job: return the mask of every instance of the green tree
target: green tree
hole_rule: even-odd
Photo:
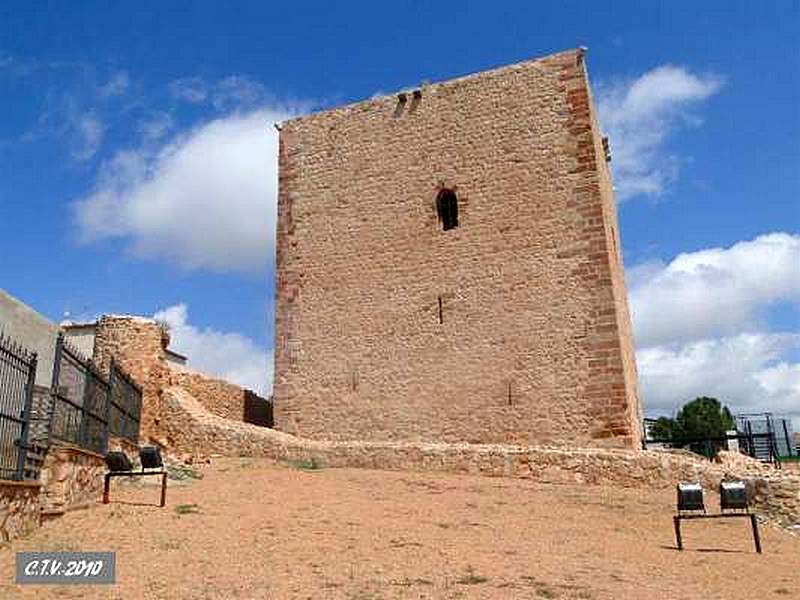
[[[654,437],[662,439],[669,439],[679,442],[683,440],[705,440],[725,437],[727,431],[735,428],[735,423],[730,411],[715,398],[702,396],[698,397],[684,405],[678,412],[674,419],[663,417],[659,418],[652,428]],[[724,446],[724,442],[712,442],[694,441],[689,444],[689,448],[695,453],[711,456]]]
[[[728,408],[724,406],[715,398],[703,396],[696,398],[682,407],[675,418],[677,428],[683,438],[715,438],[724,437],[727,431],[734,428],[734,420]]]
[[[653,438],[663,440],[676,438],[675,425],[675,419],[667,417],[660,417],[653,424],[650,430],[650,434]]]

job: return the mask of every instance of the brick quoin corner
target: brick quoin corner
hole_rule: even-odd
[[[612,183],[593,105],[582,48],[286,121],[280,131],[274,408],[277,429],[313,439],[543,444],[641,448],[641,410]],[[447,228],[440,197],[456,195],[457,226]]]

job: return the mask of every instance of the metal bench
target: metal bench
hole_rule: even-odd
[[[678,551],[683,549],[683,541],[681,533],[681,520],[732,518],[745,518],[750,520],[755,549],[758,554],[762,552],[761,544],[756,515],[750,512],[745,483],[741,481],[731,482],[723,481],[720,485],[720,514],[707,514],[704,503],[702,486],[698,483],[678,483],[677,488],[677,503],[678,513],[673,517],[673,521]]]
[[[125,477],[161,476],[161,493],[160,506],[164,508],[166,501],[166,491],[167,473],[164,469],[159,448],[152,446],[141,448],[139,452],[141,464],[141,471],[134,471],[132,463],[124,452],[111,452],[106,455],[105,459],[109,472],[105,473],[104,484],[103,503],[107,505],[110,501],[110,482],[112,477]]]

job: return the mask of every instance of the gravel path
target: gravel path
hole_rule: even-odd
[[[754,554],[748,524],[744,519],[686,523],[683,537],[688,551],[675,551],[672,527],[673,492],[539,484],[523,480],[345,469],[310,470],[254,459],[219,459],[201,468],[203,479],[168,489],[167,508],[144,505],[159,500],[157,486],[113,484],[112,504],[70,513],[47,524],[30,537],[0,551],[0,598],[165,600],[180,599],[456,599],[710,599],[800,598],[800,539],[766,524],[761,527],[764,555]],[[113,586],[14,586],[14,552],[24,550],[116,550],[118,583]]]

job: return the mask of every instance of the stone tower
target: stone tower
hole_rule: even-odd
[[[640,447],[640,402],[614,200],[606,153],[591,99],[582,48],[347,106],[283,122],[280,135],[274,408],[277,428],[311,438],[539,444],[546,443]]]

